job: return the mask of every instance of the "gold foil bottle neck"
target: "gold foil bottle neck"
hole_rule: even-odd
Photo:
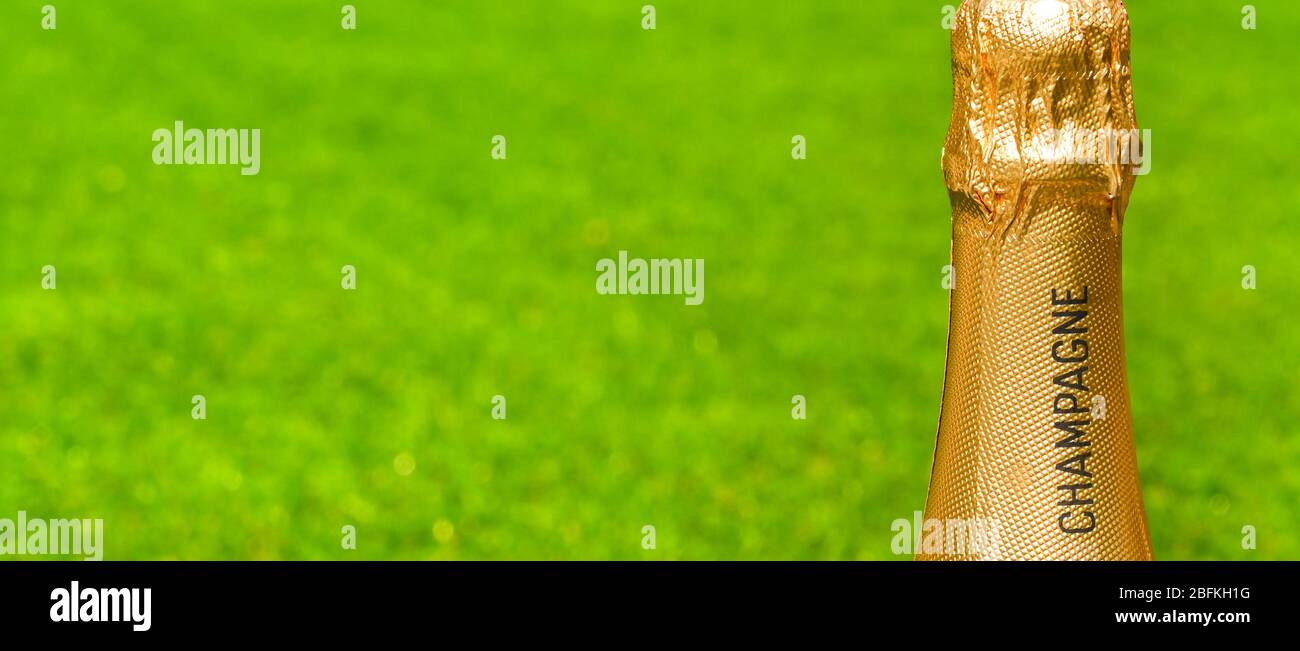
[[[1127,384],[1122,312],[1121,247],[1123,219],[1141,155],[1131,90],[1128,17],[1120,0],[968,0],[960,7],[952,39],[953,115],[944,150],[943,169],[952,207],[952,259],[954,271],[943,399],[918,559],[1149,559],[1152,555],[1139,479]]]

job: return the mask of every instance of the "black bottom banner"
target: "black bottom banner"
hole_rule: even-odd
[[[927,634],[1004,635],[1009,631],[1049,629],[1064,633],[1106,629],[1180,634],[1280,632],[1296,631],[1295,591],[1300,562],[1023,563],[799,562],[16,562],[0,564],[0,616],[6,631],[27,630],[58,639],[61,634],[189,639],[256,638],[273,633],[310,636],[408,634],[430,639],[469,635],[486,642],[520,635],[582,637],[610,625],[650,639],[678,628],[745,637],[795,633],[805,637],[893,628]]]

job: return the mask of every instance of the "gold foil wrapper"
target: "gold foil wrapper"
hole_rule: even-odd
[[[944,392],[928,497],[917,559],[1150,559],[1152,555],[1138,475],[1125,366],[1121,292],[1121,229],[1135,178],[1139,143],[1131,90],[1129,17],[1121,0],[966,0],[959,10],[952,38],[953,112],[942,165],[952,207],[954,278]]]

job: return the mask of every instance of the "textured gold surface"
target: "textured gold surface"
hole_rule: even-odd
[[[1121,311],[1121,229],[1135,170],[1118,159],[1082,163],[1097,133],[1137,129],[1131,94],[1129,17],[1121,0],[965,0],[959,11],[952,39],[954,106],[942,164],[953,211],[952,264],[956,275],[952,293],[947,363],[941,415],[925,514],[927,542],[934,543],[931,520],[981,522],[995,528],[994,545],[978,547],[941,535],[942,549],[923,541],[917,559],[1151,559],[1151,549],[1138,477],[1126,375]],[[1055,423],[1078,419],[1085,434],[1072,440]],[[1087,304],[1053,305],[1053,289],[1059,302],[1068,294],[1077,301],[1087,287]],[[1096,396],[1105,400],[1104,418],[1100,412],[1056,413],[1095,406]],[[1060,312],[1086,310],[1087,316],[1072,325]],[[1063,363],[1084,356],[1079,340],[1086,340],[1087,360]],[[1090,485],[1070,492],[1060,485]],[[1086,334],[1053,331],[1087,328]],[[1068,387],[1080,379],[1086,391]]]

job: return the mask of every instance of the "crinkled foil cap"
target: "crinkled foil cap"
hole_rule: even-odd
[[[1098,156],[1098,144],[1113,132],[1125,148],[1137,128],[1132,98],[1130,63],[1130,26],[1122,0],[966,0],[959,9],[952,38],[954,93],[953,113],[942,159],[945,179],[955,205],[966,200],[977,204],[956,214],[971,218],[953,226],[961,232],[991,236],[1036,236],[1056,239],[1118,236],[1134,179],[1132,167],[1115,157]],[[1074,204],[1076,210],[1062,210],[1062,203]]]

